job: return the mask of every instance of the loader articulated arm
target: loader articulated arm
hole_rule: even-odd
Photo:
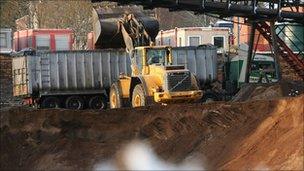
[[[123,37],[124,42],[128,53],[132,53],[132,52],[136,46],[147,46],[152,44],[151,38],[145,29],[142,23],[135,18],[133,14],[125,14],[123,18],[122,19],[118,21],[118,25],[119,29],[118,29],[121,33]]]
[[[140,74],[139,73],[139,69],[137,65],[136,64],[136,60],[134,57],[134,51],[135,47],[140,46],[148,46],[154,43],[151,39],[151,38],[145,29],[145,28],[141,22],[137,20],[133,14],[124,14],[124,17],[118,21],[118,27],[119,27],[118,31],[120,31],[123,37],[124,42],[126,47],[126,50],[130,57],[132,73],[136,75]]]
[[[136,61],[134,58],[134,51],[135,47],[142,46],[149,46],[154,42],[159,30],[159,24],[156,18],[152,15],[147,12],[143,12],[139,7],[133,6],[129,6],[125,7],[116,7],[110,8],[94,7],[93,14],[93,22],[94,44],[94,49],[124,48],[125,48],[128,53],[131,60],[131,66],[133,73],[138,73],[138,68],[136,65]]]
[[[94,49],[124,48],[126,48],[130,52],[134,47],[141,46],[148,46],[153,40],[154,42],[159,30],[159,24],[156,18],[149,13],[141,10],[141,8],[134,6],[128,6],[126,7],[118,7],[108,8],[98,7],[94,7],[93,14],[93,22],[94,44]]]

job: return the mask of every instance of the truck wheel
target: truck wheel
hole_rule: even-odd
[[[147,99],[146,99],[143,86],[142,84],[137,84],[134,89],[133,91],[132,98],[132,107],[137,107],[146,106]]]
[[[89,103],[89,107],[92,109],[97,109],[99,110],[108,108],[107,107],[107,103],[104,97],[102,96],[94,96],[90,98]]]
[[[84,108],[84,101],[81,97],[77,96],[71,96],[67,98],[65,103],[65,107],[69,109],[76,109],[80,110]]]
[[[41,104],[41,108],[59,108],[60,102],[58,98],[56,97],[47,97],[43,99]]]
[[[110,107],[111,109],[118,108],[124,107],[123,106],[123,104],[122,95],[120,91],[118,82],[116,82],[112,84],[110,91]]]

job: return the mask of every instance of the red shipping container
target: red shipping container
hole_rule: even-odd
[[[31,48],[35,50],[42,51],[49,51],[68,50],[72,50],[72,46],[74,42],[73,37],[73,31],[70,29],[31,29],[27,30],[24,30],[18,31],[14,33],[14,38],[13,47],[14,51],[19,51],[26,48]]]
[[[94,42],[94,33],[93,32],[89,32],[87,36],[87,50],[94,50],[95,49]]]

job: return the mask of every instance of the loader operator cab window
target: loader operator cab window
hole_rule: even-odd
[[[169,54],[168,55],[169,51],[166,49],[147,49],[147,64],[150,65],[154,64],[157,65],[167,65],[167,61],[166,58]]]

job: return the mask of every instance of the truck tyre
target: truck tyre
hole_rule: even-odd
[[[56,97],[47,97],[43,99],[41,104],[41,108],[59,108],[60,104],[60,102],[58,98]]]
[[[80,110],[84,108],[84,101],[81,97],[77,96],[71,96],[67,98],[65,102],[65,107],[68,109],[75,109]]]
[[[123,104],[122,94],[120,90],[120,88],[118,82],[116,82],[112,84],[110,91],[110,107],[111,109],[124,107]]]
[[[105,97],[101,96],[94,96],[90,98],[89,103],[89,107],[92,109],[96,109],[100,110],[108,108],[107,107],[107,100],[106,102]]]
[[[146,95],[145,97],[144,89],[142,84],[137,84],[134,89],[132,95],[132,107],[137,107],[146,106],[147,102]]]

